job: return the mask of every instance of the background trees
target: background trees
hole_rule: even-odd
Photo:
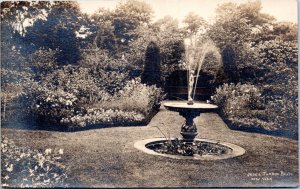
[[[186,61],[184,55],[185,50],[184,39],[192,36],[197,40],[199,45],[203,45],[206,41],[210,41],[222,55],[223,67],[211,52],[205,57],[201,74],[213,78],[209,85],[221,87],[216,92],[218,98],[227,100],[225,104],[231,104],[235,101],[242,103],[243,112],[236,109],[224,108],[223,118],[239,125],[256,126],[260,124],[261,128],[294,129],[297,122],[296,114],[291,113],[297,112],[297,56],[297,24],[286,22],[279,22],[273,17],[263,13],[260,1],[252,1],[240,4],[226,3],[218,6],[214,23],[209,23],[194,13],[188,13],[182,23],[170,16],[166,16],[155,21],[152,8],[147,3],[135,0],[128,0],[118,4],[115,9],[108,10],[100,8],[95,14],[89,16],[81,12],[77,2],[1,2],[1,41],[2,59],[1,78],[2,96],[1,100],[6,110],[10,104],[21,104],[22,98],[32,99],[31,104],[26,106],[36,113],[47,117],[47,107],[58,105],[52,114],[59,123],[62,118],[73,123],[78,123],[75,118],[82,121],[98,120],[95,112],[91,110],[95,107],[108,107],[117,109],[121,111],[130,111],[130,116],[137,116],[137,120],[141,120],[141,115],[157,107],[158,101],[161,97],[161,91],[154,86],[145,86],[140,82],[150,85],[163,86],[166,78],[175,70],[184,70]],[[146,102],[140,107],[125,108],[120,102],[125,99],[132,102],[131,94],[137,95],[134,90],[144,91]],[[120,105],[110,105],[104,101],[117,101]],[[255,98],[247,96],[248,91],[255,91]],[[78,100],[69,104],[70,96]],[[292,114],[293,119],[287,119],[285,114]],[[264,124],[272,121],[272,126]],[[248,116],[252,119],[240,119]],[[162,80],[161,85],[155,81]],[[262,104],[258,108],[255,104]],[[240,112],[231,112],[235,110]]]
[[[33,50],[41,49],[45,49],[58,50],[57,57],[57,61],[59,65],[72,64],[76,64],[80,57],[78,40],[76,36],[75,31],[79,30],[82,25],[81,14],[79,9],[79,5],[75,2],[55,2],[48,13],[46,20],[39,19],[32,24],[34,25],[27,27],[27,32],[24,39],[27,43],[27,46],[32,46]]]
[[[289,23],[278,22],[272,16],[262,13],[260,1],[255,1],[238,5],[233,3],[224,4],[218,7],[217,12],[216,22],[209,27],[208,34],[221,49],[225,49],[229,44],[232,48],[232,52],[237,69],[238,75],[236,82],[239,82],[245,85],[230,86],[222,85],[217,92],[216,96],[233,93],[237,96],[225,97],[225,102],[218,104],[223,107],[223,118],[228,121],[229,125],[235,125],[236,128],[261,128],[269,131],[276,130],[290,137],[297,137],[297,119],[294,113],[297,112],[297,76],[297,38],[295,33],[296,25]],[[257,100],[251,101],[237,91],[242,90],[248,87],[247,91],[252,89],[247,84],[255,85],[256,89],[261,91]],[[237,109],[225,110],[232,103],[242,100],[248,104],[243,109],[248,112],[238,111]],[[284,115],[279,113],[279,109],[286,113],[293,115],[291,119],[287,119],[287,114]],[[223,63],[227,64],[228,62],[223,59]],[[260,104],[260,107],[255,106],[254,104]],[[223,57],[225,52],[223,50]]]
[[[96,43],[98,47],[103,47],[110,51],[110,55],[122,56],[123,53],[127,53],[129,51],[128,46],[129,42],[135,40],[138,34],[134,32],[138,27],[142,26],[146,26],[150,23],[152,16],[153,11],[151,7],[147,4],[143,2],[135,0],[130,0],[123,3],[119,3],[115,10],[111,11],[103,9],[99,9],[92,17],[97,27]]]

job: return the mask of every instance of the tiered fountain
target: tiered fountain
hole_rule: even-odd
[[[205,57],[209,52],[214,53],[215,57],[220,61],[221,57],[216,48],[212,43],[208,42],[201,45],[197,44],[195,40],[190,39],[186,44],[186,59],[188,70],[188,97],[187,101],[181,101],[167,102],[163,104],[166,109],[172,111],[179,112],[179,114],[185,118],[185,122],[181,127],[181,131],[182,139],[176,139],[158,138],[139,141],[135,143],[135,147],[149,154],[158,155],[180,159],[190,159],[211,160],[224,159],[239,156],[245,153],[244,149],[233,144],[213,140],[203,139],[194,139],[197,135],[197,127],[193,120],[202,113],[213,112],[217,110],[218,106],[209,103],[199,102],[195,102],[194,99],[198,79],[202,64],[203,64]]]
[[[217,61],[220,62],[221,57],[217,50],[216,50],[215,46],[208,42],[202,45],[198,45],[195,39],[191,38],[185,41],[186,51],[186,59],[188,70],[188,98],[187,102],[183,101],[177,102],[169,102],[163,103],[167,110],[179,112],[179,114],[185,118],[185,122],[181,128],[181,134],[183,137],[184,142],[193,144],[194,139],[197,135],[197,128],[193,120],[193,119],[197,117],[202,113],[206,113],[215,111],[218,107],[215,105],[207,103],[194,102],[194,98],[196,90],[199,74],[206,55],[210,52],[214,53],[215,57],[219,60]]]

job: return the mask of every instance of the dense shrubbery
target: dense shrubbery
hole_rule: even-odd
[[[124,88],[114,95],[104,100],[92,105],[93,106],[88,107],[82,112],[73,116],[66,117],[61,119],[61,123],[66,124],[72,127],[83,127],[87,125],[94,124],[120,125],[135,124],[145,122],[153,112],[153,111],[157,111],[160,105],[160,101],[162,100],[162,90],[153,86],[146,86],[145,84],[141,84],[139,79],[137,80],[133,80],[128,82]]]
[[[262,90],[254,85],[248,84],[225,84],[216,89],[216,93],[211,99],[220,107],[220,111],[221,115],[230,126],[237,129],[245,129],[261,131],[279,131],[283,135],[287,135],[292,138],[297,138],[298,129],[297,122],[298,122],[297,105],[294,99],[291,99],[284,96],[280,99],[270,100],[268,101],[266,97],[261,94]]]
[[[59,69],[46,76],[40,82],[31,82],[25,89],[23,95],[24,106],[29,107],[29,113],[36,116],[39,121],[47,121],[51,123],[63,124],[69,127],[82,127],[93,124],[120,124],[141,123],[147,119],[154,110],[158,110],[162,96],[162,91],[158,88],[154,86],[148,86],[141,84],[140,79],[134,79],[127,81],[125,74],[114,72],[107,72],[100,70],[95,74],[88,68],[66,66],[61,69]],[[108,83],[115,81],[113,84]]]
[[[262,100],[258,103],[262,105],[264,110],[256,110],[244,114],[237,119],[235,119],[237,113],[247,112],[248,110],[246,106],[241,110],[237,106],[233,109],[223,109],[223,118],[230,121],[230,123],[238,127],[245,126],[252,128],[262,128],[268,130],[276,130],[283,133],[286,132],[290,137],[297,138],[298,131],[297,126],[298,119],[297,115],[298,109],[298,77],[297,73],[298,69],[297,62],[297,45],[296,41],[283,41],[279,39],[272,40],[259,43],[258,45],[246,50],[250,55],[248,58],[248,62],[242,65],[247,69],[242,69],[241,76],[243,76],[240,80],[244,82],[248,82],[260,88],[261,93],[260,97]],[[220,87],[216,92],[216,96],[222,95],[228,101],[234,101],[238,98],[224,95],[225,88],[230,95],[236,89],[233,87],[226,88],[227,84]],[[251,112],[255,112],[255,118],[253,118],[253,114]]]
[[[269,129],[275,129],[274,123],[266,122],[269,120],[263,120],[266,116],[261,114],[266,113],[264,110],[264,107],[260,107],[262,106],[263,99],[261,95],[260,89],[259,89],[253,85],[249,84],[243,84],[237,83],[239,84],[225,84],[217,88],[216,93],[211,99],[220,107],[220,112],[223,118],[224,118],[236,127],[249,127]]]
[[[163,94],[161,89],[154,86],[155,85],[149,86],[141,83],[140,78],[133,80],[127,82],[124,88],[117,93],[110,99],[105,102],[102,103],[102,108],[109,107],[107,108],[116,109],[130,111],[135,111],[140,113],[144,115],[145,116],[149,114],[153,109],[157,110],[160,106],[160,102],[163,98]]]
[[[1,137],[1,176],[2,186],[11,187],[61,187],[66,186],[65,180],[67,179],[65,172],[65,166],[61,163],[61,159],[63,154],[63,149],[47,149],[43,152],[26,148],[21,148],[15,145],[12,141],[5,137]]]
[[[40,77],[47,74],[52,72],[52,71],[57,69],[58,66],[57,65],[56,57],[57,51],[49,49],[48,50],[42,49],[38,49],[40,50],[37,50],[33,53],[28,56],[28,61],[32,71],[34,72],[36,76]]]
[[[267,116],[269,121],[273,121],[275,124],[276,129],[280,131],[286,132],[293,138],[298,138],[298,105],[297,100],[289,98],[288,98],[284,96],[280,99],[277,99],[273,101],[270,101],[266,106]]]

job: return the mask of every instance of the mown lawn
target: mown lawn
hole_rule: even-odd
[[[179,130],[183,120],[177,113],[161,109],[159,113],[152,119],[148,126],[134,127],[123,127],[105,128],[74,132],[62,132],[46,131],[22,130],[6,128],[2,128],[2,135],[10,138],[19,146],[26,146],[32,148],[44,150],[47,148],[64,148],[63,162],[67,167],[67,174],[69,178],[66,182],[71,186],[100,187],[211,187],[259,186],[257,187],[270,186],[297,186],[298,180],[298,141],[289,139],[258,134],[230,130],[218,115],[213,113],[207,114],[203,114],[195,120],[198,127],[198,137],[219,140],[236,144],[244,148],[247,152],[243,156],[226,160],[212,161],[179,160],[156,156],[149,155],[139,151],[133,147],[134,143],[139,140],[144,139],[163,136],[155,126],[160,126],[162,131],[166,134],[172,137],[180,137]],[[256,174],[264,175],[273,173],[280,175],[274,176],[253,176]]]

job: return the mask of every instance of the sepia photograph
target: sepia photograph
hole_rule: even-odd
[[[51,1],[1,1],[1,187],[6,188],[170,188],[245,187],[299,187],[298,132],[298,0],[95,0]]]

